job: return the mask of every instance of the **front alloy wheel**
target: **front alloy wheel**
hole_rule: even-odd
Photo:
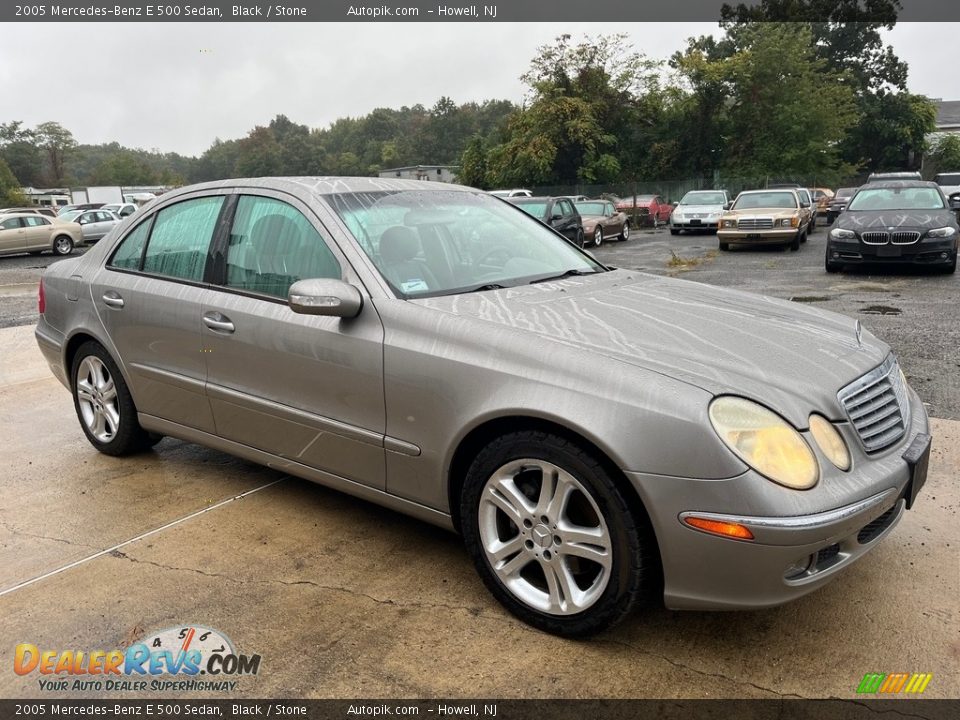
[[[461,531],[476,568],[490,591],[505,607],[522,620],[542,630],[566,636],[587,636],[607,629],[625,617],[641,598],[658,585],[656,542],[642,508],[631,509],[603,462],[573,440],[546,432],[524,431],[501,436],[478,453],[465,478],[460,505]]]
[[[613,554],[609,530],[595,502],[581,483],[573,476],[553,463],[530,457],[509,462],[497,470],[487,482],[481,497],[479,512],[479,531],[486,559],[505,587],[524,604],[553,615],[571,615],[589,609],[598,599],[608,584]]]

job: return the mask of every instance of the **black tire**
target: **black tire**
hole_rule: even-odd
[[[805,233],[801,231],[797,233],[797,234],[789,244],[788,246],[790,251],[794,252],[799,251],[801,243],[806,242]]]
[[[670,228],[670,234],[675,236],[680,234],[680,230],[675,228]]]
[[[58,256],[65,256],[71,254],[74,248],[74,243],[71,237],[64,235],[58,235],[53,240],[51,248],[54,254]]]
[[[585,237],[582,229],[578,229],[575,242],[576,245],[581,248],[585,248]]]
[[[603,239],[603,233],[602,228],[598,226],[594,232],[593,245],[594,247],[598,247],[602,245]]]
[[[955,252],[952,259],[952,261],[941,271],[945,274],[955,274],[957,266],[957,255]]]
[[[116,364],[102,345],[95,341],[87,341],[77,350],[71,365],[71,388],[76,413],[82,429],[90,442],[99,451],[110,456],[122,456],[146,450],[156,444],[163,436],[147,432],[140,425],[137,419],[137,411],[125,382]],[[115,399],[111,404],[117,413],[119,420],[111,437],[107,440],[96,437],[85,419],[78,390],[78,377],[82,365],[87,358],[95,358],[103,367],[112,381],[115,389]],[[99,401],[101,406],[106,405],[108,401]]]
[[[606,630],[625,618],[640,600],[659,589],[658,554],[648,519],[636,517],[603,463],[578,444],[561,436],[541,431],[520,431],[497,438],[477,454],[466,475],[460,505],[461,528],[466,546],[483,581],[495,598],[521,620],[543,631],[567,637],[584,637]],[[596,587],[597,596],[587,608],[571,614],[550,613],[525,601],[507,587],[493,568],[485,550],[481,527],[486,483],[509,462],[524,459],[556,466],[576,480],[585,491],[573,491],[581,501],[592,502],[598,510],[598,523],[608,531],[610,551],[610,570],[604,576],[606,585]],[[526,564],[521,557],[519,567],[545,578],[542,561],[550,560],[548,552],[526,540],[529,551],[520,550],[503,561],[511,564],[525,552]],[[539,523],[527,532],[508,520],[505,532],[516,533],[513,540],[545,530],[550,544],[550,532],[562,534],[563,530],[540,521],[535,512],[529,517]],[[537,474],[529,470],[517,470],[517,477],[527,476],[517,491],[522,492],[527,483],[536,483]],[[556,554],[553,559],[559,562],[563,547],[562,543],[550,545]],[[540,487],[530,486],[528,500],[539,495]],[[529,557],[535,552],[544,552],[535,560]],[[564,565],[568,574],[574,571],[570,565]],[[517,578],[524,578],[518,568]]]
[[[621,242],[624,242],[628,240],[630,235],[630,230],[629,221],[625,221],[621,231],[618,237]]]
[[[721,241],[720,243],[719,241],[719,250],[722,251],[728,251],[730,247],[729,243]]]

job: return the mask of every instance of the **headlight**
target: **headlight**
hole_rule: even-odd
[[[777,226],[786,227],[793,225],[793,218],[784,218],[777,220]]]
[[[682,220],[684,217],[682,212],[681,212],[676,211],[671,214],[673,218],[678,220]]]
[[[850,456],[847,446],[837,429],[825,418],[816,414],[809,416],[810,431],[823,454],[839,469],[845,471],[850,470]]]
[[[835,228],[830,231],[829,236],[831,239],[838,240],[850,240],[856,238],[856,234],[852,231],[840,228]]]
[[[934,238],[948,238],[952,237],[956,234],[956,230],[952,227],[945,227],[934,229],[927,232],[927,237]]]
[[[728,219],[726,219],[722,221],[722,226],[725,228],[732,228],[736,227],[736,220]]]
[[[717,398],[710,404],[709,415],[712,425],[724,443],[739,457],[752,468],[775,482],[793,489],[807,489],[813,487],[819,479],[819,469],[813,452],[798,431],[773,412],[754,402],[739,397],[726,396]]]

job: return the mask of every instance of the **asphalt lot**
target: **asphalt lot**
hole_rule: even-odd
[[[78,428],[70,396],[45,367],[28,326],[0,328],[0,423],[5,471],[0,477],[0,667],[0,697],[150,697],[171,693],[104,691],[40,693],[36,673],[21,678],[10,671],[14,645],[28,641],[47,649],[111,650],[167,627],[198,624],[221,630],[244,653],[260,653],[263,659],[258,676],[241,678],[231,697],[667,697],[851,697],[865,672],[933,672],[926,697],[960,697],[958,622],[960,575],[957,558],[960,457],[960,397],[956,381],[960,344],[953,315],[960,278],[946,276],[874,275],[827,276],[822,269],[822,230],[799,253],[746,251],[713,256],[715,236],[681,236],[659,231],[599,249],[596,256],[610,263],[795,298],[856,316],[893,346],[934,417],[930,477],[916,507],[871,554],[824,589],[782,608],[746,613],[679,613],[658,609],[639,613],[609,634],[587,641],[562,640],[533,631],[508,615],[485,591],[457,537],[386,510],[214,451],[167,438],[146,454],[120,460],[95,453]],[[46,257],[0,258],[0,325],[34,322],[36,267],[53,261]],[[34,286],[22,298],[6,288],[22,283]],[[871,306],[897,308],[901,314],[873,314]],[[183,697],[224,697],[207,691]],[[671,248],[682,260],[669,265]]]

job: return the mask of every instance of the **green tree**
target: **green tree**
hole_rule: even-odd
[[[58,123],[50,121],[42,123],[35,128],[34,135],[37,145],[45,155],[47,178],[48,182],[55,186],[63,186],[66,180],[65,167],[68,156],[78,144],[71,132]]]
[[[29,201],[26,196],[22,193],[20,183],[17,179],[4,159],[0,156],[0,203],[6,206],[13,206],[28,205]]]
[[[482,135],[478,133],[471,139],[463,153],[460,163],[460,167],[457,180],[460,184],[485,189],[490,187],[487,182],[488,173],[486,144]]]
[[[939,172],[960,172],[960,134],[940,134],[931,143],[931,148],[925,159],[924,166],[924,176],[929,179]]]
[[[736,28],[733,53],[728,54],[722,49],[710,55],[715,48],[692,44],[685,55],[675,59],[675,64],[695,88],[704,88],[703,93],[710,98],[719,90],[724,99],[722,105],[714,108],[724,118],[713,124],[722,130],[722,166],[728,173],[754,177],[770,175],[818,176],[836,179],[849,173],[851,168],[842,162],[838,147],[857,120],[853,90],[840,81],[843,76],[826,68],[826,62],[814,55],[809,28],[803,24],[781,23],[757,23]]]
[[[0,124],[0,159],[4,160],[10,169],[23,185],[30,186],[42,185],[43,180],[42,174],[43,156],[37,145],[34,131],[24,127],[22,121],[13,121],[5,124]]]

